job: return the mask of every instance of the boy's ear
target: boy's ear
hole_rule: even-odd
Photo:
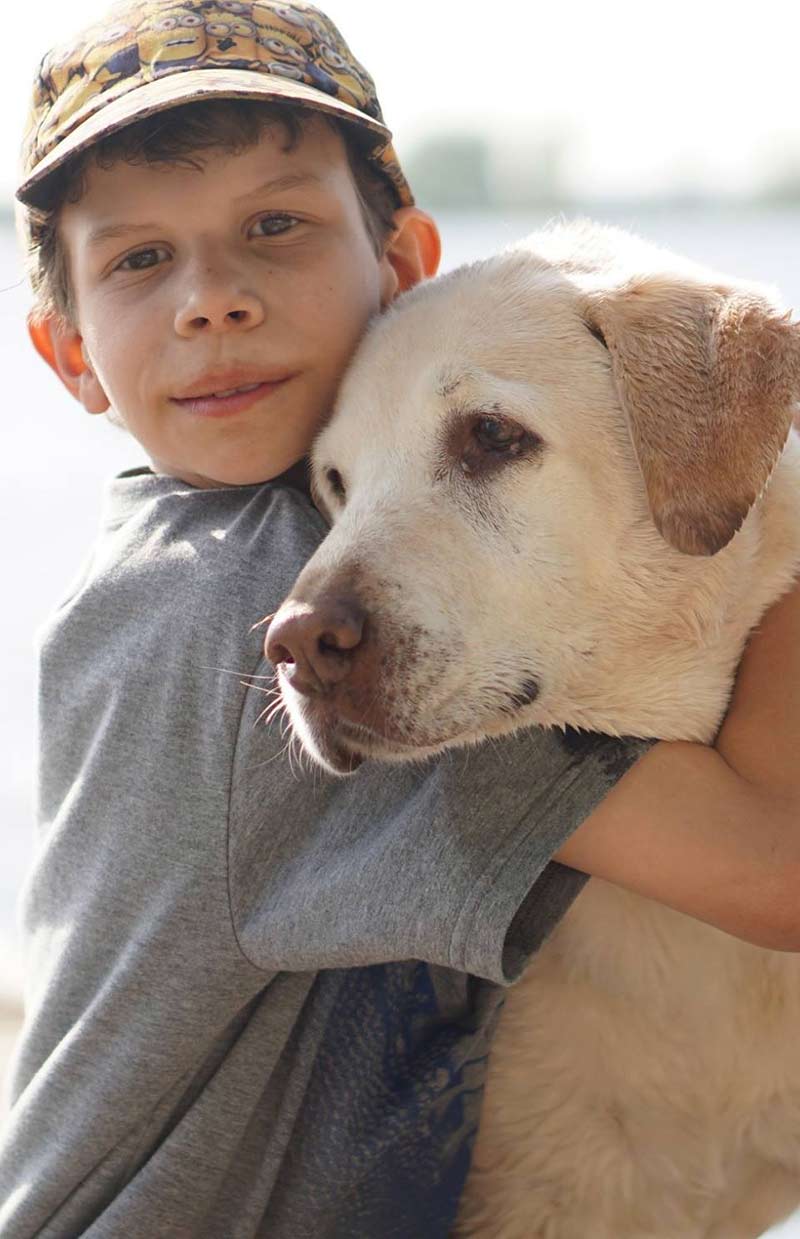
[[[388,271],[394,273],[394,279],[387,282],[384,288],[383,305],[388,304],[398,293],[406,291],[425,279],[434,276],[438,270],[441,254],[441,241],[437,226],[431,216],[416,207],[404,207],[394,212],[394,230],[387,243],[383,259]]]
[[[81,335],[63,319],[56,316],[37,318],[30,314],[27,321],[29,335],[35,349],[56,374],[73,397],[77,399],[89,413],[99,414],[108,410],[110,403],[97,377],[85,357]]]

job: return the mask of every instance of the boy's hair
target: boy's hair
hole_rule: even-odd
[[[237,154],[256,144],[267,128],[282,128],[286,138],[285,151],[292,151],[302,139],[305,128],[312,116],[317,116],[342,136],[366,228],[378,256],[394,226],[393,217],[398,201],[389,181],[376,169],[367,152],[375,145],[358,127],[322,113],[282,104],[248,99],[218,98],[191,102],[151,115],[107,136],[54,171],[39,192],[36,205],[24,207],[21,220],[29,277],[34,293],[33,317],[40,319],[55,314],[76,326],[74,298],[65,250],[57,228],[62,205],[79,201],[85,191],[87,170],[93,164],[106,169],[121,163],[202,168],[202,152],[216,149]]]

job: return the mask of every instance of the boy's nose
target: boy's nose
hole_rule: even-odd
[[[187,297],[185,304],[176,312],[175,329],[178,335],[188,337],[201,333],[231,332],[245,330],[259,325],[264,320],[264,307],[260,298],[254,293],[229,285],[214,285],[210,284],[195,286]]]

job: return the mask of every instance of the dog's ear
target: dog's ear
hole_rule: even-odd
[[[584,310],[587,325],[609,348],[614,376],[646,487],[655,524],[665,539],[683,553],[713,555],[730,541],[766,484],[784,446],[800,394],[800,328],[754,292],[692,283],[676,277],[652,276],[633,281],[620,288],[589,294]]]

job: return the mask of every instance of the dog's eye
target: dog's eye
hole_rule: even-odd
[[[507,417],[491,413],[477,415],[472,421],[469,438],[462,453],[462,466],[465,472],[473,472],[478,466],[482,457],[484,469],[493,462],[498,465],[511,460],[526,457],[543,446],[538,436],[519,423]]]
[[[495,452],[505,452],[512,451],[516,445],[521,443],[526,434],[525,428],[506,419],[488,415],[478,417],[474,425],[473,434],[479,445],[485,450]]]
[[[345,484],[339,471],[334,468],[329,468],[326,472],[326,479],[332,491],[337,498],[344,501],[346,492]]]
[[[544,455],[544,443],[541,437],[513,418],[493,410],[489,411],[478,410],[464,415],[455,411],[445,424],[445,432],[441,447],[441,458],[435,474],[435,478],[443,480],[449,477],[454,466],[467,478],[488,479],[508,467],[536,459]]]

